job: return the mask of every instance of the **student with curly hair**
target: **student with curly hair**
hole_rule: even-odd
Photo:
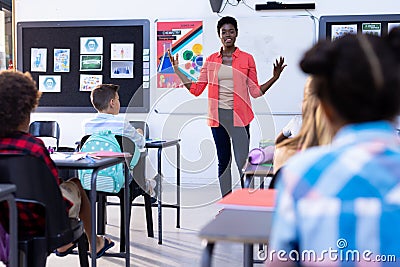
[[[70,217],[79,217],[83,222],[88,239],[91,240],[91,227],[90,204],[87,196],[80,183],[79,179],[73,178],[64,182],[60,180],[56,166],[50,157],[49,153],[42,140],[32,136],[28,132],[31,112],[35,109],[38,104],[41,94],[37,89],[36,84],[29,73],[23,73],[16,71],[0,71],[0,126],[0,154],[17,154],[33,156],[40,159],[47,165],[60,187],[61,192],[65,200],[67,208],[67,212]],[[24,236],[34,235],[43,231],[45,217],[42,218],[36,214],[32,207],[27,207],[22,203],[18,203],[18,208],[19,220],[18,229],[19,235]],[[107,238],[102,236],[96,236],[96,246],[98,249],[97,257],[103,256],[104,252],[113,246],[114,242]],[[67,244],[56,251],[57,256],[66,256],[76,245],[72,244]],[[3,215],[0,219],[3,226],[6,220]],[[4,209],[5,202],[1,202],[0,209]]]
[[[274,255],[270,266],[397,266],[400,255],[400,192],[400,143],[395,131],[394,122],[400,110],[400,28],[391,31],[388,35],[381,37],[369,35],[348,35],[334,41],[321,41],[305,54],[300,64],[303,71],[314,76],[316,94],[335,134],[330,146],[315,147],[291,158],[283,169],[278,181],[278,196],[269,249],[276,251],[282,250],[279,256]],[[393,255],[398,262],[379,261],[379,256],[387,257]]]
[[[255,62],[253,56],[239,49],[235,44],[238,33],[237,19],[227,16],[221,18],[217,24],[217,33],[220,39],[222,46],[220,50],[210,55],[206,60],[202,68],[197,82],[190,81],[179,68],[179,64],[178,53],[174,58],[169,51],[169,57],[175,72],[179,77],[184,85],[193,95],[198,96],[208,87],[208,124],[211,128],[212,133],[217,152],[218,162],[218,173],[221,192],[223,197],[232,191],[231,164],[231,146],[233,145],[235,159],[240,175],[242,174],[242,168],[247,158],[249,150],[249,126],[254,117],[250,100],[250,95],[255,98],[263,96],[267,91],[279,78],[283,70],[286,66],[282,57],[274,62],[273,77],[263,84],[259,86],[258,82]]]

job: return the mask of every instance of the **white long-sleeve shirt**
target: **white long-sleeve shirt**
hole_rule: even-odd
[[[116,135],[122,135],[127,137],[131,139],[135,143],[137,147],[141,152],[144,151],[145,142],[145,138],[140,134],[136,130],[130,123],[124,120],[124,118],[110,114],[102,113],[98,113],[95,117],[87,121],[84,125],[84,130],[85,134],[91,134],[100,132],[105,131],[109,131]]]

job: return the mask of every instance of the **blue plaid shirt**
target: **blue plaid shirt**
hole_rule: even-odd
[[[280,255],[293,260],[299,264],[305,266],[399,266],[400,258],[400,142],[390,122],[378,121],[344,126],[336,135],[331,145],[312,148],[291,158],[278,178],[278,200],[271,234],[270,251],[286,251]],[[300,256],[296,258],[296,250]]]

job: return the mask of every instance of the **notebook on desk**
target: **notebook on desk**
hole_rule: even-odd
[[[275,206],[276,190],[274,189],[262,190],[258,190],[247,188],[236,190],[229,194],[216,203],[227,209],[237,209],[254,210],[258,210],[273,211]]]

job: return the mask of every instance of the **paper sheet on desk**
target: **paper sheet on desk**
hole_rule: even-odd
[[[57,152],[53,152],[55,153],[50,154],[50,157],[54,160],[69,160],[74,161],[82,159],[86,157],[87,155],[87,153],[68,154]]]
[[[122,152],[104,151],[100,151],[98,152],[89,152],[88,155],[95,158],[98,157],[128,157],[133,156],[130,153],[126,152]]]
[[[227,195],[216,203],[227,209],[235,209],[254,210],[258,210],[273,211],[275,207],[276,189],[256,189],[244,188],[242,189],[236,190],[231,193]]]

